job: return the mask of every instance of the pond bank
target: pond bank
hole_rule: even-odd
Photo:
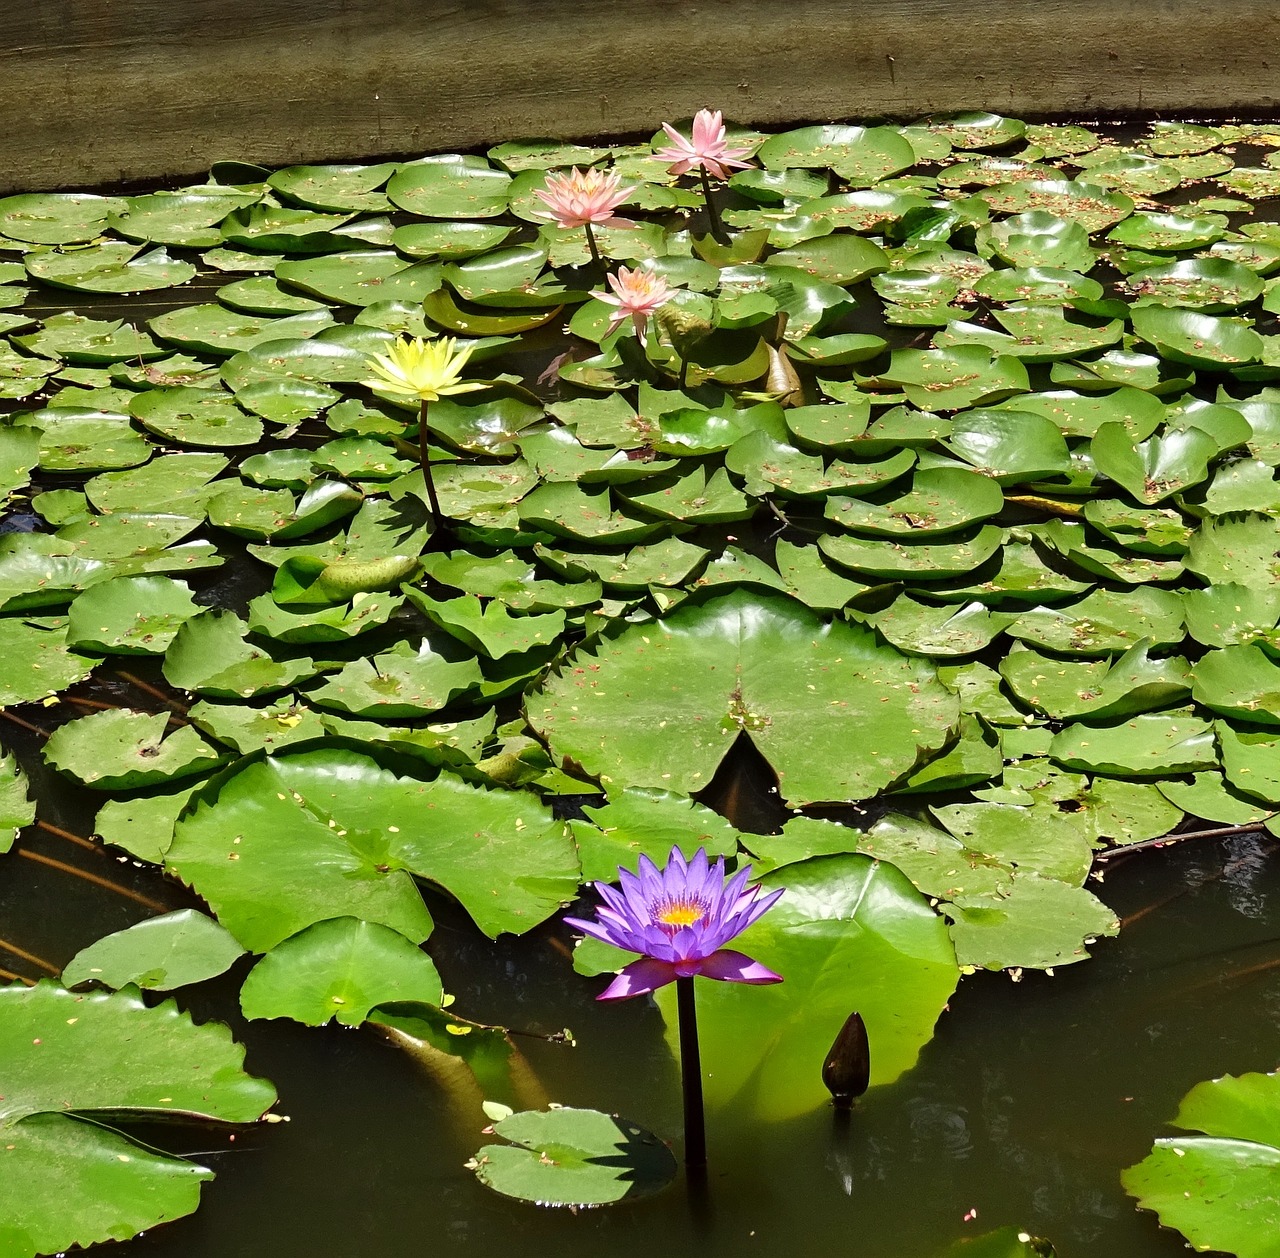
[[[1103,114],[1120,111],[1271,110],[1278,100],[1269,54],[1280,30],[1273,4],[1242,0],[1211,7],[1193,0],[1066,0],[1052,8],[1026,0],[807,0],[781,5],[760,0],[595,0],[388,3],[384,0],[316,0],[304,10],[278,0],[49,0],[11,14],[0,62],[9,102],[32,102],[0,135],[0,192],[89,186],[194,174],[221,157],[281,165],[472,147],[520,134],[576,138],[650,130],[655,118],[687,116],[708,103],[740,122],[767,125],[801,118],[900,117],[977,107],[1019,114]]]

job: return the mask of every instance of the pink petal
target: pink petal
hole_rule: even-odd
[[[601,1001],[626,999],[646,994],[674,981],[676,977],[675,969],[670,963],[646,957],[630,964],[621,971],[607,989],[596,998]]]
[[[758,962],[742,953],[729,949],[721,949],[703,960],[698,971],[702,976],[719,980],[757,985],[774,983],[783,981],[782,977]]]

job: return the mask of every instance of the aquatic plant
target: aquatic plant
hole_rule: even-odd
[[[783,977],[742,953],[724,946],[753,924],[783,896],[782,887],[762,895],[759,886],[747,887],[752,867],[743,865],[726,885],[724,857],[711,864],[703,847],[687,862],[678,847],[673,847],[662,871],[645,855],[640,855],[638,876],[620,867],[621,892],[600,881],[594,886],[604,903],[596,909],[597,921],[566,917],[565,923],[611,946],[642,955],[624,968],[597,999],[616,1000],[647,994],[673,982],[677,988],[685,1121],[686,1165],[695,1168],[705,1167],[706,1150],[701,1071],[693,980],[699,976],[727,982],[757,985],[781,982]]]
[[[168,990],[244,964],[243,1013],[394,1028],[492,1096],[512,1087],[505,1031],[446,1012],[424,882],[442,890],[491,938],[553,922],[585,884],[671,852],[751,862],[775,908],[741,933],[741,947],[785,984],[703,983],[698,1004],[709,1108],[783,1121],[827,1103],[820,1066],[854,1008],[872,1049],[836,1080],[841,1096],[903,1077],[967,968],[1048,969],[1082,961],[1119,924],[1090,881],[1109,857],[1180,836],[1278,829],[1280,374],[1270,336],[1280,244],[1261,200],[1280,194],[1272,127],[1157,124],[1133,140],[984,114],[734,135],[709,111],[687,139],[592,146],[521,141],[420,161],[266,170],[222,163],[195,187],[126,197],[57,193],[0,198],[0,474],[9,512],[0,546],[0,697],[15,752],[0,759],[0,848],[157,918],[112,933],[69,960],[64,981]],[[32,849],[32,838],[86,844],[28,797],[32,766],[96,800],[95,836],[182,882],[214,915],[192,911],[174,882],[141,889]],[[774,832],[750,834],[706,808],[750,747]],[[631,961],[590,937],[573,952],[580,974],[612,974]],[[575,178],[596,198],[557,220],[541,192]],[[67,963],[10,941],[14,983]],[[231,558],[260,577],[246,606],[222,607]],[[679,1035],[678,980],[653,992],[672,1050]],[[690,229],[696,170],[711,201],[712,236]],[[592,255],[612,271],[606,292],[584,281]],[[400,439],[417,411],[418,450]]]

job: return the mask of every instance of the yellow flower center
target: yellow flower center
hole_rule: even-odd
[[[663,902],[656,906],[653,915],[654,924],[672,931],[697,923],[705,914],[707,906],[700,901],[689,899],[678,899]]]

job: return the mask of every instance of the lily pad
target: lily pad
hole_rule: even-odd
[[[830,1099],[821,1081],[821,1064],[851,1009],[860,1010],[869,1036],[872,1087],[892,1082],[913,1065],[959,977],[946,927],[906,878],[890,865],[857,855],[820,857],[784,867],[759,880],[766,890],[782,886],[786,892],[772,910],[738,937],[743,952],[784,976],[783,983],[757,988],[733,983],[701,983],[697,992],[700,1038],[705,1058],[718,1064],[705,1081],[708,1104],[756,1114],[762,1121],[777,1121],[813,1110]],[[672,1041],[676,1030],[674,990],[667,986],[657,996]]]
[[[241,990],[241,1011],[250,1019],[287,1017],[313,1027],[335,1020],[345,1026],[360,1026],[375,1006],[409,1000],[438,1006],[443,998],[442,983],[431,959],[409,939],[386,926],[352,917],[344,917],[318,922],[272,948],[248,975]]]
[[[1158,1139],[1149,1157],[1122,1172],[1123,1187],[1144,1207],[1155,1211],[1163,1224],[1180,1231],[1197,1250],[1219,1250],[1246,1258],[1275,1258],[1280,1221],[1280,1074],[1253,1074],[1224,1077],[1196,1085],[1183,1099],[1173,1125],[1192,1134]]]
[[[468,1165],[483,1184],[506,1196],[544,1206],[593,1207],[649,1196],[664,1189],[676,1175],[677,1164],[668,1146],[656,1136],[627,1120],[592,1110],[558,1107],[546,1112],[529,1111],[509,1115],[492,1124],[492,1132],[512,1143],[484,1145]]]
[[[913,766],[921,750],[942,745],[957,716],[955,699],[933,680],[929,667],[876,644],[866,630],[839,623],[824,625],[813,613],[789,599],[742,590],[675,612],[665,620],[639,625],[572,657],[526,705],[530,721],[560,758],[569,758],[606,783],[693,792],[707,783],[737,735],[747,733],[779,774],[783,797],[792,802],[864,798]],[[850,754],[834,762],[818,750],[847,729],[875,727],[875,739],[846,739]],[[775,663],[784,646],[792,663],[784,678]]]
[[[75,780],[104,789],[132,789],[210,773],[224,758],[189,725],[180,725],[171,735],[164,736],[170,716],[122,709],[114,709],[92,713],[61,725],[49,738],[43,751],[46,761]]]
[[[234,1123],[254,1122],[276,1099],[272,1085],[242,1072],[243,1051],[220,1024],[197,1026],[170,1001],[148,1009],[137,991],[77,995],[43,981],[29,990],[17,984],[0,989],[0,1035],[6,1067],[6,1101],[2,1113],[7,1166],[0,1190],[7,1253],[22,1258],[129,1237],[165,1221],[190,1213],[198,1206],[200,1183],[213,1177],[209,1170],[136,1144],[101,1123],[100,1113],[155,1120],[180,1115]]]
[[[197,910],[187,909],[148,919],[103,938],[76,954],[63,970],[62,983],[69,988],[92,981],[116,990],[132,984],[144,990],[167,991],[221,975],[244,954],[242,949],[222,926]]]

